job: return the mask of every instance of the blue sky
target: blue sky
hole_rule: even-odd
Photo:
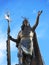
[[[43,10],[43,13],[41,14],[38,27],[37,26],[36,31],[38,42],[40,49],[43,60],[45,64],[45,65],[49,65],[49,35],[48,37],[49,33],[49,29],[48,31],[49,25],[49,17],[48,19],[49,15],[49,0],[0,0],[0,25],[1,23],[0,28],[0,65],[7,65],[7,58],[6,54],[7,54],[6,50],[6,46],[7,34],[7,28],[8,24],[6,20],[4,18],[5,13],[8,11],[10,12],[11,21],[10,26],[11,30],[10,34],[13,38],[17,38],[18,33],[22,24],[23,19],[22,16],[27,18],[31,26],[33,26],[35,23],[37,15],[37,13],[39,10]],[[17,52],[18,54],[18,49],[16,48],[16,44],[15,43],[11,41],[10,43],[11,45],[10,44],[11,50],[11,65],[16,65],[14,64],[18,63]]]

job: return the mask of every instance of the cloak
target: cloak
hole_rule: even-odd
[[[36,65],[44,65],[43,62],[42,58],[39,47],[36,34],[34,31],[34,36],[33,41],[34,51],[35,55]],[[33,62],[33,61],[32,60],[32,62]]]

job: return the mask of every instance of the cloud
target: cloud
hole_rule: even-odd
[[[37,30],[37,37],[40,38],[45,39],[47,36],[46,37],[48,26],[45,22],[45,24],[44,26],[44,22],[43,24],[40,24]]]
[[[4,19],[4,13],[1,12],[0,19],[0,21],[3,21]]]
[[[0,59],[2,60],[4,55],[3,54],[0,50]]]
[[[33,11],[33,14],[36,14],[37,12],[35,8]]]
[[[0,65],[5,65],[3,64],[7,65],[7,53],[6,48],[7,50],[6,43],[7,38],[5,34],[7,33],[4,34],[1,30],[0,32],[0,57],[1,61],[0,59]],[[11,54],[17,50],[16,45],[15,43],[11,41],[10,44],[11,49],[9,50],[11,50]],[[12,62],[12,65],[13,65],[17,62]]]
[[[0,50],[2,50],[2,51],[6,49],[6,44],[5,46],[6,42],[6,38],[5,34],[2,33],[2,31],[0,31]]]
[[[41,31],[37,32],[37,37],[39,38],[43,38],[45,34],[44,32],[46,31],[42,30],[39,30]]]
[[[6,48],[6,41],[2,39],[1,41],[0,39],[0,50],[4,51]]]
[[[3,61],[6,61],[6,56],[5,52],[0,50],[0,65],[4,65],[5,62],[5,65],[6,65],[6,62]]]
[[[5,56],[6,58],[6,39],[4,34],[3,36],[3,34],[0,30],[0,57],[1,61],[0,59],[0,65],[2,65],[4,61],[5,60],[6,60]],[[5,63],[5,65],[6,65],[6,64]]]

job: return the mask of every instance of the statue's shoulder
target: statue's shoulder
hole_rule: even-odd
[[[21,29],[18,34],[20,37],[22,33]]]
[[[20,30],[18,34],[22,33],[21,32],[21,30]]]

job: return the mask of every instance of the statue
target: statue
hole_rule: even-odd
[[[25,18],[21,27],[21,29],[19,33],[18,32],[18,36],[17,39],[12,38],[9,34],[10,41],[11,40],[13,41],[16,42],[16,47],[18,48],[19,52],[18,51],[19,63],[21,65],[43,65],[42,57],[41,56],[38,44],[36,35],[35,30],[38,25],[39,21],[39,18],[42,12],[43,11],[39,11],[37,17],[35,25],[32,27],[30,25],[27,19]]]

